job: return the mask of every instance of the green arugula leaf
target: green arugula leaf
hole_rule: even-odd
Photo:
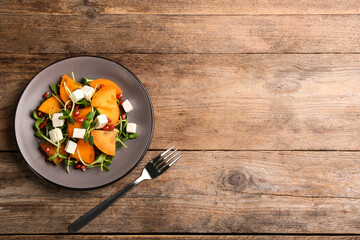
[[[49,132],[50,131],[54,129],[52,123],[49,121],[46,125],[46,126]]]
[[[37,114],[37,109],[35,109],[32,114],[33,118],[37,120],[38,118],[39,120],[39,118]]]
[[[86,117],[88,120],[92,120],[94,117],[95,113],[93,112],[89,112],[86,116]]]
[[[59,152],[58,156],[63,159],[67,159],[67,156],[63,154],[60,154]]]
[[[91,165],[98,163],[104,162],[106,159],[107,155],[103,153],[101,153],[95,160]]]
[[[65,119],[69,118],[69,115],[64,115],[60,117],[58,118],[60,119]]]
[[[89,107],[91,104],[85,99],[83,99],[81,100],[75,103],[77,103],[77,104],[82,106],[83,107]]]
[[[39,125],[45,121],[43,120],[45,119],[41,118],[35,121],[35,127],[39,132],[40,130],[40,129]]]
[[[57,156],[59,154],[54,154],[49,157],[49,161],[53,161]]]
[[[42,140],[43,140],[43,139],[42,135],[37,132],[36,131],[34,135],[38,138]]]
[[[58,95],[57,86],[56,84],[50,84],[51,91],[56,95]]]
[[[137,133],[131,133],[133,134],[129,134],[128,137],[130,139],[135,139],[139,136],[138,135]]]
[[[89,134],[87,132],[84,136],[84,142],[86,143],[89,137]]]
[[[72,116],[69,116],[69,123],[73,124],[74,126],[74,120]]]
[[[91,134],[89,137],[89,143],[92,147],[94,143],[93,137]]]
[[[81,79],[81,83],[84,85],[90,85],[88,83],[94,80],[86,79],[88,78],[84,77]]]
[[[81,128],[86,129],[90,126],[90,119],[89,121],[88,119],[84,121],[81,127]]]

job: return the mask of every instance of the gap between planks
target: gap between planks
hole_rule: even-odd
[[[28,237],[54,237],[58,240],[57,236],[69,237],[72,236],[76,238],[83,236],[89,236],[91,240],[93,236],[100,236],[111,239],[114,237],[124,238],[133,236],[141,238],[150,238],[158,236],[162,239],[166,237],[188,237],[191,239],[195,239],[204,237],[208,237],[211,239],[218,239],[214,237],[240,237],[240,239],[248,239],[249,237],[252,239],[256,237],[271,237],[271,239],[274,237],[292,237],[295,239],[312,239],[310,237],[314,237],[317,239],[329,239],[329,238],[322,238],[325,237],[329,237],[332,239],[338,239],[338,237],[346,237],[340,239],[348,239],[347,237],[358,237],[360,234],[355,234],[351,233],[347,234],[325,233],[326,234],[320,233],[264,233],[231,233],[233,232],[225,233],[183,233],[179,232],[169,233],[163,233],[159,232],[155,233],[150,232],[134,233],[113,233],[109,234],[99,233],[81,233],[40,233],[34,234],[30,233],[28,234],[24,233],[20,234],[0,234],[0,239],[7,236],[10,237],[21,237],[19,236]]]
[[[123,1],[115,0],[110,0],[105,3],[98,1],[89,1],[77,0],[73,1],[65,0],[60,2],[54,1],[41,0],[36,2],[26,1],[20,3],[13,1],[7,1],[5,0],[0,3],[1,14],[12,13],[46,15],[53,14],[64,15],[85,14],[83,15],[93,16],[101,14],[109,14],[113,15],[122,14],[140,14],[144,15],[153,14],[181,14],[185,15],[194,14],[215,14],[219,15],[224,14],[298,14],[356,14],[360,13],[360,5],[358,1],[354,0],[350,0],[343,3],[335,0],[321,0],[315,1],[301,0],[297,1],[285,0],[265,0],[261,1],[251,0],[242,0],[240,5],[236,0],[226,0],[219,2],[213,1],[195,0],[190,2],[185,0],[180,0],[176,1],[172,0],[154,1],[127,0]]]

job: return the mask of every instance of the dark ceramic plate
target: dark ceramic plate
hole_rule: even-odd
[[[47,67],[40,72],[33,78],[25,89],[18,103],[15,118],[15,133],[18,146],[24,158],[28,165],[36,174],[45,179],[60,186],[77,189],[87,189],[100,187],[114,182],[122,178],[134,168],[141,160],[145,154],[152,139],[154,123],[154,117],[152,104],[149,96],[145,88],[137,77],[124,67],[117,63],[103,58],[87,56],[74,57],[59,61]],[[122,148],[117,151],[109,172],[105,170],[102,173],[99,168],[95,168],[87,169],[85,173],[70,167],[70,174],[67,173],[64,164],[54,165],[44,161],[44,155],[39,149],[39,141],[34,136],[34,120],[31,116],[32,111],[39,105],[43,94],[49,90],[49,84],[58,82],[61,75],[67,74],[70,77],[73,70],[77,81],[84,77],[91,79],[103,78],[113,80],[122,90],[124,95],[123,99],[129,99],[135,109],[128,114],[129,122],[133,122],[137,124],[137,128],[138,138],[126,141],[127,148]]]

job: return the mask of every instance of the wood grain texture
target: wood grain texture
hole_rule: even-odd
[[[196,0],[111,0],[107,1],[85,0],[39,0],[19,1],[0,0],[0,111],[0,201],[0,239],[229,239],[257,240],[270,239],[344,240],[359,239],[360,190],[359,186],[360,142],[360,84],[360,47],[360,2],[356,0],[343,1],[339,0],[230,0],[218,1]],[[80,54],[96,55],[109,58],[123,64],[130,69],[142,80],[149,92],[155,108],[155,133],[149,152],[137,168],[120,182],[97,190],[75,191],[54,186],[40,179],[28,169],[16,147],[13,131],[13,121],[16,103],[25,86],[36,73],[49,64],[65,57]],[[138,177],[144,164],[170,144],[175,144],[182,149],[184,157],[166,174],[156,180],[143,183],[84,228],[79,235],[67,235],[67,228],[74,220]],[[324,234],[324,236],[308,236],[303,234]],[[328,233],[348,235],[329,236]]]
[[[0,44],[0,53],[98,53],[238,53],[359,53],[360,25],[360,18],[356,15],[291,15],[219,16],[211,15],[207,16],[195,15],[117,15],[67,16],[47,15],[41,16],[27,15],[3,15],[0,18],[0,41],[5,44]]]
[[[235,0],[214,1],[200,0],[195,0],[191,1],[185,0],[168,0],[152,1],[130,0],[93,1],[75,0],[58,0],[52,1],[44,0],[22,1],[2,0],[0,3],[0,13],[11,14],[56,14],[77,15],[82,14],[86,15],[101,14],[197,14],[290,14],[360,14],[360,5],[359,1],[353,0],[344,1],[330,0],[300,0],[296,1],[286,0],[264,0],[260,1],[252,0],[245,0],[240,2]]]
[[[54,235],[12,235],[0,236],[0,240],[2,239],[7,240],[22,240],[26,238],[28,240],[50,240],[54,239],[59,240],[76,240],[80,239],[91,240],[124,240],[122,239],[141,240],[145,239],[148,240],[180,240],[184,239],[193,240],[253,240],[266,240],[270,239],[279,240],[354,240],[359,239],[358,236],[305,236],[273,235],[269,236],[263,235],[211,235],[170,235],[113,235],[108,235]]]
[[[145,85],[151,97],[155,112],[155,130],[151,149],[165,149],[172,143],[183,149],[217,150],[221,149],[244,150],[360,150],[360,106],[360,84],[360,55],[271,55],[201,54],[197,55],[167,54],[110,54],[102,56],[123,64],[136,74]],[[16,150],[15,140],[13,134],[13,116],[18,98],[28,82],[36,73],[49,64],[68,55],[26,55],[0,54],[0,109],[10,114],[0,115],[0,150]]]
[[[156,180],[145,182],[138,186],[83,229],[84,233],[177,233],[324,233],[359,233],[360,196],[359,177],[360,152],[286,151],[282,152],[250,151],[182,151],[183,157],[174,167]],[[60,188],[46,183],[30,171],[22,161],[19,153],[0,153],[0,230],[1,234],[45,234],[66,232],[68,225],[84,213],[135,179],[140,173],[141,169],[148,160],[159,153],[151,150],[146,156],[139,166],[129,175],[119,182],[104,188],[88,191],[77,191]]]

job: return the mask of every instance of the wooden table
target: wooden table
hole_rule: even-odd
[[[360,2],[356,0],[341,1],[335,0],[227,0],[219,1],[197,0],[123,0],[95,1],[65,0],[61,1],[41,0],[26,1],[0,0],[0,239],[256,239],[353,239],[360,230]],[[90,55],[108,58],[124,65],[139,77],[149,91],[155,110],[155,132],[149,151],[139,166],[121,181],[98,190],[78,191],[60,188],[43,181],[30,171],[23,161],[15,142],[13,124],[15,108],[22,91],[34,75],[49,64],[67,56]],[[149,159],[174,143],[181,148],[184,156],[169,172],[158,179],[141,184],[78,233],[69,235],[66,228],[78,217],[135,179]]]

